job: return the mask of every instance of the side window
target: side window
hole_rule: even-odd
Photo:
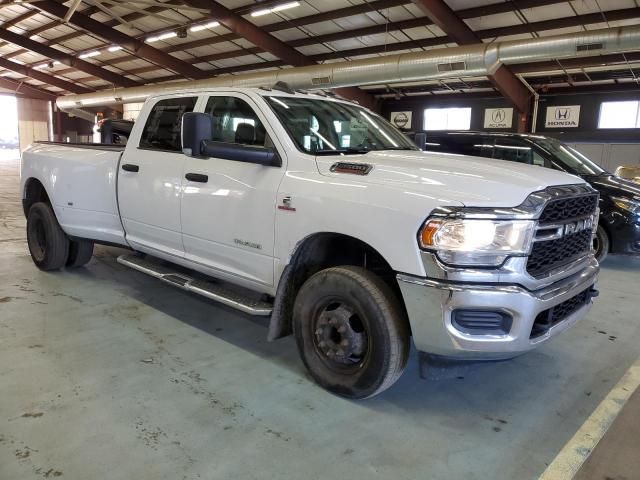
[[[270,140],[262,123],[253,109],[246,101],[235,97],[210,97],[205,108],[205,112],[213,117],[213,128],[212,137],[214,141],[243,144],[248,145],[269,147],[273,145]]]
[[[442,150],[458,154],[482,157],[492,157],[493,139],[475,135],[469,135],[461,134],[462,135],[452,134],[447,136],[443,143],[447,145],[447,150]]]
[[[542,157],[539,153],[534,150],[532,152],[532,161],[533,165],[544,167],[546,163],[544,157]]]
[[[198,97],[182,97],[180,98],[174,98],[158,101],[153,107],[148,116],[140,141],[139,147],[145,149],[156,149],[170,151],[181,152],[181,125],[182,115],[187,112],[191,112],[195,106]]]
[[[532,148],[528,145],[512,139],[498,137],[495,142],[493,158],[522,163],[531,164],[533,161],[533,153]]]

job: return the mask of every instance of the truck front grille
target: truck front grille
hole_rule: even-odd
[[[586,290],[550,309],[544,311],[538,314],[534,322],[530,338],[535,338],[540,336],[547,332],[550,328],[564,320],[582,307],[590,302],[591,298],[591,288]]]
[[[557,238],[547,239],[542,238],[535,241],[527,262],[527,271],[533,278],[541,278],[553,270],[571,263],[589,252],[592,247],[592,232],[590,228],[585,230],[573,231],[565,227],[577,221],[596,215],[599,198],[597,194],[589,194],[550,201],[543,211],[538,222],[539,230],[542,231],[545,227],[554,229],[558,232]]]
[[[591,249],[592,241],[592,233],[590,229],[555,240],[535,242],[527,263],[527,270],[530,275],[536,278],[542,277],[548,272],[563,265],[568,264],[585,254]]]
[[[598,194],[593,194],[554,200],[548,203],[541,215],[539,221],[539,225],[559,223],[569,220],[587,216],[595,213],[598,203]]]

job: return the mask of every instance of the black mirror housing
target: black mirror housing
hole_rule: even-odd
[[[201,142],[201,154],[204,156],[223,159],[250,163],[254,163],[266,166],[274,166],[279,167],[282,165],[282,161],[276,150],[272,148],[234,143],[221,142],[209,140],[206,140]]]
[[[427,136],[425,132],[419,132],[415,134],[414,142],[420,149],[421,150],[425,150],[427,138]]]
[[[182,151],[186,156],[200,157],[203,153],[201,148],[204,141],[210,141],[212,138],[212,130],[213,120],[211,116],[205,113],[193,112],[187,112],[182,117],[181,133],[182,139]]]

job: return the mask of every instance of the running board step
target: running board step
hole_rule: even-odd
[[[159,264],[136,255],[126,254],[118,257],[117,262],[182,289],[205,297],[251,315],[262,316],[270,316],[273,309],[273,304],[250,296],[218,283],[193,278],[173,270],[167,266]]]

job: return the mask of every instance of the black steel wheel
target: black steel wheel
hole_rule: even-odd
[[[47,203],[39,202],[32,205],[29,211],[27,219],[27,241],[29,250],[33,261],[37,267],[45,271],[61,269],[65,264],[67,260],[69,249],[69,242],[68,238],[60,226],[51,207]]]
[[[383,280],[371,272],[358,267],[345,266],[327,269],[317,273],[307,280],[296,297],[293,314],[293,328],[300,354],[305,365],[314,379],[319,385],[333,393],[348,398],[356,399],[369,398],[389,388],[400,376],[406,364],[409,350],[409,331],[407,319],[397,298]]]
[[[593,238],[593,247],[595,254],[596,258],[600,263],[604,261],[608,254],[610,247],[610,241],[607,233],[601,225],[598,225],[597,229],[596,234]]]
[[[67,268],[74,268],[83,266],[89,262],[93,256],[94,242],[87,240],[71,240],[69,243],[69,252],[66,264]]]

